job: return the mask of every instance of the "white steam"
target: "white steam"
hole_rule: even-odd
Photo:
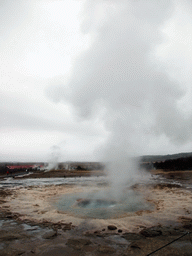
[[[191,130],[192,126],[191,117],[185,117],[178,107],[178,101],[184,96],[184,92],[178,83],[170,78],[155,54],[155,48],[163,42],[163,35],[161,31],[162,27],[172,15],[175,1],[167,0],[158,1],[144,0],[132,1],[134,0],[87,0],[85,4],[84,15],[85,18],[82,23],[82,30],[93,38],[92,44],[89,49],[82,54],[76,59],[70,79],[68,83],[61,86],[53,83],[51,87],[47,89],[53,91],[53,87],[55,88],[52,94],[55,100],[67,102],[72,105],[76,115],[82,119],[97,120],[104,124],[106,129],[110,134],[102,152],[100,159],[114,164],[107,166],[110,171],[110,175],[115,186],[125,183],[135,177],[134,172],[138,169],[134,163],[129,161],[130,157],[137,156],[141,154],[145,154],[145,150],[154,139],[163,136],[174,143],[183,144],[192,138]]]
[[[56,169],[57,171],[59,161],[62,155],[61,153],[61,149],[60,146],[56,145],[52,146],[50,149],[50,153],[48,157],[48,164],[47,168],[45,172],[52,171],[50,170]]]

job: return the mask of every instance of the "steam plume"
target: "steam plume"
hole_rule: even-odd
[[[191,139],[191,118],[186,119],[178,107],[178,101],[184,96],[184,92],[178,83],[170,78],[164,69],[161,68],[162,63],[159,62],[155,54],[155,47],[163,42],[163,36],[161,32],[161,28],[170,17],[174,9],[174,1],[169,0],[157,1],[146,0],[142,1],[122,0],[107,0],[103,1],[87,0],[86,3],[84,13],[86,17],[82,23],[82,28],[83,32],[91,35],[94,39],[90,48],[80,56],[75,62],[72,74],[69,83],[59,87],[55,92],[58,100],[68,102],[73,105],[76,115],[84,119],[98,119],[103,123],[110,134],[105,147],[103,159],[112,160],[116,163],[115,169],[121,169],[121,175],[117,171],[116,178],[122,177],[125,181],[125,176],[130,180],[130,175],[125,175],[128,169],[132,169],[134,165],[126,163],[128,158],[145,152],[145,150],[151,142],[151,138],[155,138],[163,136],[174,143],[184,143]]]

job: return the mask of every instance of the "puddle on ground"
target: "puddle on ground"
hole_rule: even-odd
[[[185,252],[189,252],[192,251],[192,245],[191,241],[178,241],[174,242],[171,246],[175,248],[180,249]]]
[[[39,226],[35,225],[35,226],[23,223],[17,223],[16,221],[10,220],[0,220],[0,225],[1,231],[5,231],[10,233],[8,234],[17,233],[19,232],[37,238],[41,238],[45,233],[53,229],[46,227],[43,228]]]

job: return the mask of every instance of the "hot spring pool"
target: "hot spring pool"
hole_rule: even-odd
[[[54,204],[55,207],[61,212],[72,215],[76,217],[84,218],[99,219],[120,218],[125,216],[129,213],[134,212],[141,210],[153,210],[153,205],[144,200],[140,194],[130,189],[125,191],[122,195],[118,198],[110,193],[110,189],[101,189],[100,191],[96,190],[96,191],[90,189],[90,191],[86,191],[79,193],[66,194],[62,195],[58,198]]]

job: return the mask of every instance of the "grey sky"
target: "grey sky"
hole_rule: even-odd
[[[192,121],[191,85],[192,49],[192,6],[190,1],[172,0],[168,1],[98,0],[71,1],[67,0],[53,1],[49,0],[21,1],[8,1],[1,1],[0,7],[1,27],[0,60],[1,76],[0,99],[0,113],[1,117],[0,132],[0,160],[48,160],[53,147],[59,147],[60,160],[98,160],[105,156],[109,158],[117,155],[166,154],[184,151],[192,151],[191,139]]]

